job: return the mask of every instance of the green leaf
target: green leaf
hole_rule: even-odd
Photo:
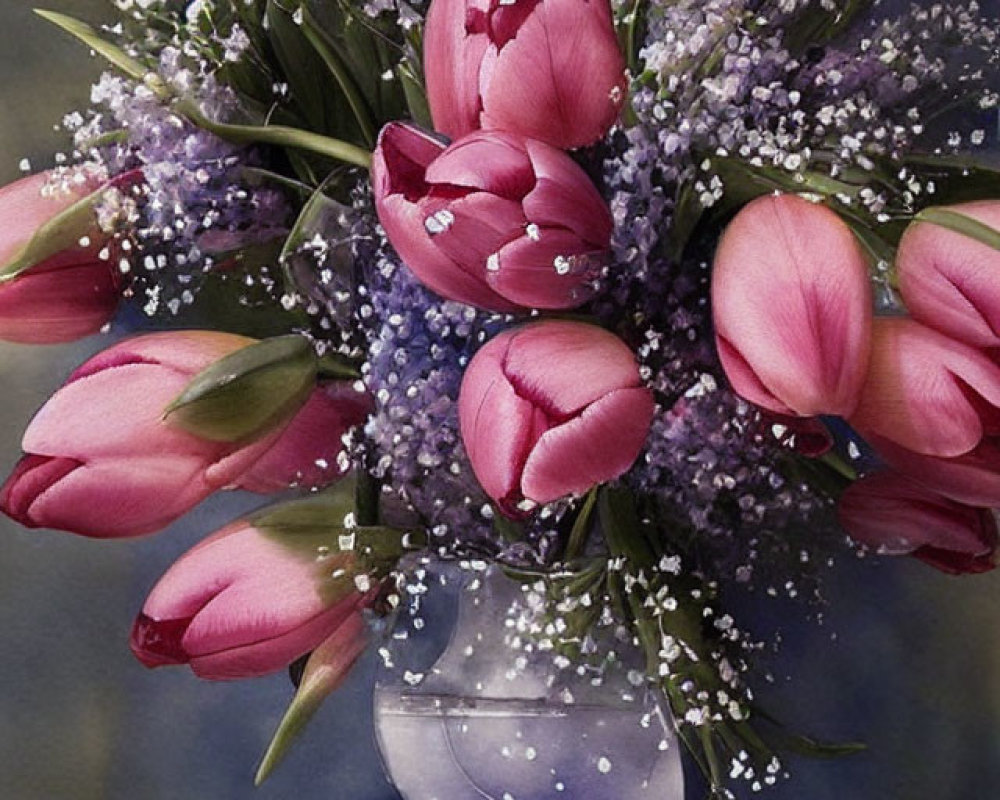
[[[960,234],[1000,251],[1000,231],[974,218],[952,209],[941,207],[930,207],[922,210],[915,216],[915,221],[930,223]]]
[[[27,269],[65,250],[78,247],[81,238],[93,234],[96,226],[96,218],[95,209],[108,191],[115,191],[107,187],[102,188],[84,197],[70,206],[38,228],[30,240],[5,264],[0,269],[0,284],[14,278]]]
[[[75,37],[127,75],[135,80],[144,81],[151,73],[147,68],[120,48],[106,41],[89,25],[72,17],[57,12],[35,8],[35,13],[39,16]]]
[[[164,418],[193,434],[212,441],[233,442],[252,440],[268,432],[292,416],[307,399],[316,379],[316,358],[312,345],[303,337],[293,334],[260,341],[220,359],[194,378],[183,391],[165,410]]]
[[[933,182],[933,192],[924,196],[932,197],[935,205],[950,205],[996,198],[1000,184],[1000,170],[969,157],[928,155],[914,155],[902,159],[902,166],[909,168],[918,176],[920,183],[927,185]],[[884,168],[898,172],[901,163],[889,162]]]
[[[401,83],[411,119],[418,125],[429,130],[434,129],[425,88],[423,82],[409,61],[403,61],[398,65],[396,73]]]

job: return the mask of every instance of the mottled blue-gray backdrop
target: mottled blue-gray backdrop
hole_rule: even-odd
[[[203,683],[183,670],[147,671],[132,659],[127,647],[128,628],[149,587],[176,556],[203,535],[258,501],[234,496],[212,500],[170,530],[142,541],[102,543],[46,531],[27,531],[0,519],[0,797],[15,800],[254,798],[385,800],[397,797],[384,778],[373,741],[369,698],[375,662],[366,659],[343,691],[324,708],[299,747],[263,790],[252,790],[251,778],[257,759],[291,694],[285,676],[228,684]],[[868,740],[870,751],[844,762],[797,763],[795,779],[773,795],[778,800],[966,800],[999,796],[1000,779],[1000,575],[948,580],[909,560],[876,565],[845,560],[828,588],[829,607],[827,627],[796,626],[788,631],[778,681],[767,697],[788,719],[824,736]],[[43,169],[66,140],[52,129],[64,112],[84,105],[88,84],[101,67],[82,50],[32,16],[26,0],[0,0],[0,181],[15,179],[22,156]],[[19,455],[19,435],[33,412],[80,361],[108,343],[99,337],[71,346],[33,348],[0,344],[0,469],[5,475]],[[50,0],[41,4],[93,19],[108,13],[109,0]]]

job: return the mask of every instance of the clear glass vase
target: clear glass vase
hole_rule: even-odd
[[[623,663],[596,680],[593,671],[554,667],[550,652],[529,654],[510,645],[518,630],[508,610],[526,598],[521,586],[494,567],[477,574],[460,570],[456,565],[441,563],[427,567],[423,583],[429,590],[416,589],[417,614],[402,613],[388,645],[382,652],[384,664],[375,691],[375,723],[379,747],[390,778],[406,800],[461,800],[484,797],[499,800],[534,800],[563,797],[591,800],[684,800],[684,784],[679,749],[669,711],[661,697],[646,687],[639,672]],[[451,630],[450,640],[440,633]]]

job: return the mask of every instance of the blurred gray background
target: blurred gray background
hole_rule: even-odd
[[[59,533],[24,530],[0,518],[0,798],[15,800],[266,798],[388,800],[396,796],[384,778],[373,742],[370,693],[375,661],[369,655],[344,690],[325,706],[299,746],[263,789],[251,788],[254,767],[292,692],[286,676],[223,684],[201,682],[184,669],[148,671],[132,659],[127,646],[128,630],[148,590],[173,559],[193,542],[260,500],[232,495],[211,500],[172,529],[138,542],[97,542]],[[796,762],[794,779],[771,796],[783,800],[967,800],[1000,796],[1000,574],[950,580],[910,560],[876,564],[843,560],[828,588],[827,624],[790,627],[774,684],[765,695],[786,719],[822,737],[867,740],[870,751],[842,762]],[[65,112],[84,106],[88,85],[101,65],[31,14],[29,1],[0,0],[0,182],[18,178],[18,162],[27,155],[36,169],[51,166],[51,155],[67,143],[53,128]],[[109,343],[100,337],[70,346],[31,348],[0,343],[0,470],[5,476],[19,456],[19,436],[33,413],[79,362]],[[95,20],[108,15],[109,0],[50,0],[43,5]]]

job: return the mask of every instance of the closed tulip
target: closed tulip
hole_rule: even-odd
[[[72,245],[27,266],[13,277],[3,278],[2,269],[19,257],[40,228],[96,188],[93,184],[83,181],[72,189],[52,189],[46,185],[52,180],[51,173],[40,173],[0,188],[0,339],[23,343],[41,344],[71,341],[99,331],[114,315],[120,298],[120,273],[106,251],[108,237],[98,228],[96,220],[86,235]]]
[[[869,358],[872,295],[865,258],[850,229],[830,210],[793,195],[761,197],[747,205],[726,228],[715,257],[711,285],[711,300],[719,356],[733,390],[749,401],[779,414],[805,416],[829,415],[846,416],[856,409]]]
[[[920,221],[909,226],[900,243],[896,262],[900,293],[911,315],[921,322],[952,337],[975,346],[991,348],[1000,346],[1000,250],[973,238],[930,222]],[[969,217],[1000,232],[1000,199],[959,205],[947,210]]]
[[[425,285],[448,298],[495,311],[512,311],[521,308],[563,309],[580,305],[593,294],[593,285],[606,261],[612,228],[611,213],[586,174],[565,154],[545,144],[510,133],[478,132],[445,146],[416,127],[393,122],[382,130],[373,160],[372,177],[379,218],[399,256]]]
[[[863,436],[882,438],[920,454],[948,458],[964,455],[978,446],[986,435],[1000,433],[1000,367],[982,351],[944,335],[909,318],[876,318],[873,331],[871,364],[859,405],[850,422]]]
[[[183,555],[163,576],[149,595],[133,627],[130,646],[138,659],[148,667],[187,663],[198,676],[211,679],[231,679],[264,675],[281,669],[316,647],[342,626],[349,623],[371,598],[358,592],[350,575],[343,577],[355,558],[336,549],[311,547],[287,534],[266,532],[245,521],[237,521],[214,534]]]
[[[977,573],[993,569],[998,537],[997,525],[992,511],[961,504],[933,492],[894,472],[883,472],[866,477],[852,484],[841,497],[838,508],[838,515],[842,525],[853,539],[881,553],[892,555],[910,554],[941,570],[951,573]]]
[[[194,376],[218,359],[252,343],[253,339],[221,333],[190,331],[151,334],[124,341],[85,362],[47,402],[28,427],[22,443],[26,454],[0,491],[0,510],[26,526],[62,529],[98,538],[142,535],[166,526],[216,490],[242,486],[257,491],[269,491],[293,483],[312,485],[332,482],[342,473],[336,457],[342,452],[342,433],[367,416],[368,400],[363,396],[346,400],[343,394],[315,395],[287,425],[250,442],[232,443],[206,440],[172,424],[163,412]]]
[[[545,321],[510,330],[494,338],[475,355],[465,373],[459,395],[459,417],[463,441],[476,475],[487,494],[509,515],[569,495],[578,495],[625,472],[638,456],[649,430],[654,407],[652,395],[642,384],[632,352],[614,335],[596,326],[570,321]]]
[[[482,127],[517,132],[565,149],[591,144],[604,135],[617,118],[625,100],[625,66],[614,29],[609,0],[520,0],[516,4],[497,0],[434,0],[429,8],[424,35],[424,65],[430,109],[436,129],[455,139]]]

